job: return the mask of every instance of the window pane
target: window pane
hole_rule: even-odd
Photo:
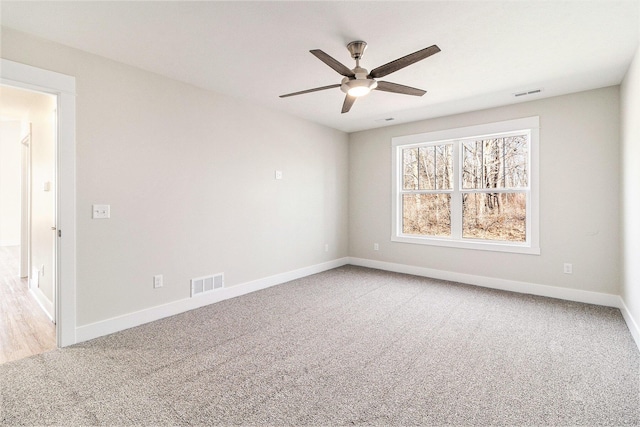
[[[467,189],[471,189],[482,188],[482,148],[481,141],[471,141],[462,143],[463,174],[462,179],[462,188]]]
[[[409,149],[402,149],[403,161],[403,189],[407,190],[416,189],[418,188],[418,148],[413,148]]]
[[[504,138],[504,148],[505,152],[504,159],[506,173],[505,174],[505,187],[510,188],[524,188],[528,187],[528,139],[526,135],[521,135],[507,138]]]
[[[412,234],[430,236],[451,236],[450,201],[450,194],[405,194],[402,198],[403,217],[402,228],[404,234]]]
[[[453,151],[451,143],[444,145],[440,145],[421,147],[419,150],[419,189],[424,190],[448,190],[452,189],[453,181]]]
[[[436,165],[437,189],[446,190],[452,189],[453,183],[453,146],[449,144],[447,145],[441,145],[435,146]]]
[[[424,190],[432,190],[436,189],[435,180],[435,151],[434,146],[429,146],[427,147],[420,147],[419,152],[420,176],[419,189]]]
[[[463,238],[524,242],[526,241],[526,193],[465,193],[463,197]]]
[[[526,135],[471,141],[465,141],[462,145],[463,171],[462,188],[467,189],[512,188],[526,188],[528,184],[528,139]]]

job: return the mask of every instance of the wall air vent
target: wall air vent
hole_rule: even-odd
[[[218,274],[191,279],[191,297],[202,294],[211,292],[215,290],[220,289],[224,287],[224,273],[220,273]]]
[[[513,93],[514,97],[518,97],[536,94],[542,92],[542,89],[534,89],[532,90],[519,92],[517,93]]]

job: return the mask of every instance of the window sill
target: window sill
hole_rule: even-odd
[[[539,246],[535,246],[528,244],[524,244],[505,242],[490,242],[478,240],[466,240],[462,241],[445,238],[426,237],[422,237],[410,235],[391,236],[391,242],[396,242],[434,246],[458,248],[463,249],[479,250],[510,253],[536,255],[540,255],[540,250]]]

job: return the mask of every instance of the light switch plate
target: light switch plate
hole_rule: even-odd
[[[110,218],[110,205],[92,205],[92,218],[95,219],[106,219]]]
[[[276,170],[275,173],[275,179],[279,180],[283,178],[283,172],[280,170]]]

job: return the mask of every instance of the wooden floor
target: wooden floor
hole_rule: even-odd
[[[55,327],[28,291],[28,280],[19,278],[19,246],[10,247],[0,246],[0,364],[48,351],[56,348]]]

